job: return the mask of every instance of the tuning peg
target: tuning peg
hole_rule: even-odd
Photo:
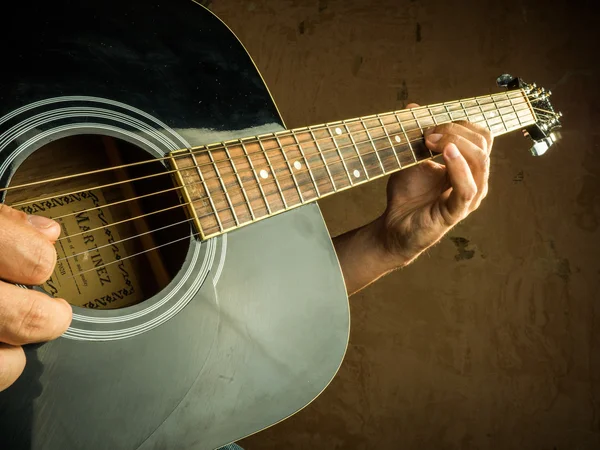
[[[508,87],[509,84],[515,80],[515,79],[516,78],[509,74],[502,74],[497,78],[496,82],[499,87]]]
[[[531,149],[532,154],[535,156],[540,156],[544,154],[554,142],[554,140],[550,137],[546,137],[546,138],[536,141]]]

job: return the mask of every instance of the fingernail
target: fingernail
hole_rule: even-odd
[[[436,143],[439,142],[442,137],[442,134],[432,133],[434,134],[429,134],[426,139],[432,143]]]
[[[446,155],[448,158],[453,159],[457,158],[460,154],[460,153],[457,147],[453,144],[449,144],[446,150]]]
[[[43,230],[43,229],[47,229],[55,225],[57,223],[53,220],[42,216],[33,215],[29,215],[28,220],[35,228]]]

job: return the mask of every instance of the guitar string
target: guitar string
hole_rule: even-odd
[[[172,224],[142,233],[125,238],[100,246],[94,248],[94,251],[124,242],[138,237],[152,233],[195,220],[193,217],[185,220]],[[58,259],[57,262],[67,260],[90,252],[88,250],[81,252]],[[344,174],[337,173],[333,175],[334,178]],[[243,203],[234,204],[234,207],[243,205]],[[228,209],[223,209],[221,210],[217,210],[217,212],[223,212]],[[267,196],[275,194],[277,192],[270,192]],[[189,203],[180,204],[177,206],[185,206]],[[249,191],[257,190],[259,188],[251,188]],[[284,191],[294,189],[292,188],[284,188]],[[251,200],[263,198],[259,196]],[[329,179],[326,177],[322,177],[318,179]],[[198,217],[201,218],[208,217],[208,215]],[[86,232],[94,232],[94,230],[89,230]],[[154,248],[146,250],[151,252]],[[186,236],[190,236],[187,233]],[[73,235],[69,235],[71,238]],[[309,200],[314,201],[315,199]]]
[[[537,107],[532,105],[533,108],[542,112],[546,113],[551,116],[556,116],[559,115],[555,112],[548,110]]]
[[[109,227],[128,222],[184,206],[191,205],[196,202],[211,198],[212,194],[206,189],[208,196],[197,198],[189,202],[182,203],[168,208],[140,215],[127,219],[113,223],[108,224],[88,230],[64,236],[56,241],[58,242],[70,238],[104,229]],[[345,157],[344,160],[348,161],[387,150],[391,150],[396,154],[394,147],[386,147],[382,149],[362,154],[357,153],[357,154],[349,157]],[[329,168],[333,168],[333,164],[338,164],[342,162],[342,160],[324,164],[322,166]],[[312,181],[300,184],[296,184],[288,189],[295,190],[296,185],[297,186],[313,185]],[[402,144],[403,146],[422,141],[423,136],[421,134],[419,138],[408,142],[406,144]],[[350,185],[354,185],[351,180],[350,175],[346,172],[344,172],[345,177],[347,177]],[[279,189],[268,195],[279,194],[280,191],[283,199],[283,192]],[[270,185],[274,183],[274,181],[261,183],[261,186]],[[229,187],[234,187],[241,192],[244,190],[241,186],[231,186]],[[308,173],[312,170],[308,169],[302,171],[298,171],[295,173]],[[212,215],[218,216],[218,210],[202,217]],[[233,205],[227,209],[234,210],[235,206],[244,205],[242,204]],[[218,193],[219,195],[226,196],[225,191]],[[259,196],[252,200],[260,199],[263,197]],[[286,177],[292,179],[291,173]],[[403,169],[400,166],[399,168],[394,170]],[[327,179],[327,177],[323,177],[320,179]],[[424,160],[419,160],[415,162],[420,162]],[[80,214],[78,213],[73,213],[72,215]],[[519,119],[511,119],[515,121]],[[478,122],[484,122],[484,120]]]
[[[79,272],[71,276],[62,279],[67,280],[72,279],[80,275],[106,267],[125,260],[140,256],[151,251],[154,251],[166,246],[174,244],[181,241],[186,240],[192,237],[200,236],[200,233],[193,233],[195,234],[185,236],[179,239],[168,242],[154,247],[150,249],[146,250],[111,261],[98,267],[96,267]]]
[[[144,235],[163,230],[168,228],[195,220],[195,218],[190,218],[185,220],[172,224],[142,233],[125,238],[100,246],[94,248],[94,251],[136,238]],[[67,260],[90,252],[87,250],[82,252],[58,259],[57,262]],[[341,175],[345,180],[346,178],[345,173],[336,173],[332,175],[334,180],[333,181]],[[275,195],[279,191],[275,191],[267,193],[267,197],[271,195]],[[327,177],[316,178],[316,180],[329,180],[328,176]],[[214,214],[212,213],[197,217],[200,219]],[[217,211],[217,213],[224,212],[230,208],[225,208]],[[254,191],[258,191],[257,187],[248,189],[249,192]],[[252,198],[251,201],[263,198],[260,195],[259,196]],[[246,203],[240,203],[232,205],[235,207],[244,205]],[[285,191],[292,190],[295,188],[287,187],[282,190]],[[185,203],[183,204],[179,204],[176,206],[186,206],[190,203]],[[275,183],[271,182],[269,183],[265,183],[265,185],[271,185]],[[88,230],[85,232],[94,232],[98,230]],[[311,202],[317,200],[314,198],[308,201]],[[142,216],[131,219],[134,220],[145,216]],[[192,204],[194,202],[200,200],[192,200]],[[304,183],[301,185],[310,184],[312,183]],[[75,235],[68,235],[68,237],[72,237]],[[110,227],[115,224],[109,224]],[[151,251],[154,249],[150,249],[147,251]],[[105,207],[109,205],[102,205]]]
[[[476,108],[482,105],[496,105],[495,97],[507,96],[503,101],[512,101],[516,99],[522,99],[531,94],[526,94],[524,90],[519,90],[511,91],[459,100],[430,105],[421,106],[414,108],[389,112],[375,115],[381,117],[385,117],[391,115],[397,115],[403,113],[411,112],[414,117],[414,111],[427,109],[430,116],[434,116],[430,109],[440,107],[446,108],[458,104],[463,111],[465,108],[464,103],[471,101],[477,101],[477,106],[466,107],[471,109]],[[17,189],[34,185],[39,184],[65,180],[70,178],[95,174],[105,171],[128,167],[170,159],[170,156],[123,165],[92,171],[45,180],[4,188],[0,188],[0,192],[11,189]],[[339,123],[343,123],[346,121],[339,121],[313,126],[316,131],[327,129],[332,125]],[[268,134],[274,136],[287,133],[292,133],[301,129],[283,130],[279,132]],[[260,141],[260,137],[251,137],[247,143],[252,144]],[[210,150],[221,150],[225,148],[225,143],[230,141],[226,141],[223,143],[216,143],[222,147],[217,148],[213,148]],[[491,102],[483,103],[479,104],[478,99],[491,99]],[[204,152],[207,146],[201,146],[195,148],[201,148],[198,153]],[[364,116],[356,119],[348,119],[351,120],[360,120],[368,116]],[[511,96],[508,94],[520,94]],[[445,116],[446,112],[441,114]],[[216,144],[207,144],[209,146]]]
[[[101,226],[94,228],[88,229],[84,231],[63,236],[55,241],[57,243],[62,241],[68,239],[82,235],[95,232],[101,230],[114,226],[130,222],[143,218],[151,216],[172,210],[185,206],[192,205],[193,201],[189,202],[179,203],[175,205],[165,208],[140,215]],[[200,200],[193,200],[198,201]]]
[[[178,172],[179,173],[189,170],[193,170],[199,167],[210,166],[214,167],[216,163],[231,161],[237,159],[246,159],[246,155],[264,155],[265,151],[259,151],[255,152],[244,152],[245,154],[231,158],[220,159],[210,163],[198,165],[193,165],[187,168],[169,170],[159,173],[111,183],[94,187],[97,189],[111,187],[129,182],[137,181],[171,174]],[[79,190],[60,194],[60,195],[20,202],[10,206],[19,207],[33,203],[38,203],[80,193],[83,190]],[[511,109],[514,111],[507,114],[509,115],[514,113],[518,117],[517,111],[524,111],[528,109],[526,102],[522,102],[503,107],[499,109]],[[318,147],[318,140],[330,142],[333,136],[328,137],[316,140],[306,141],[306,144],[315,143]],[[480,112],[471,115],[475,116],[481,114],[485,119],[485,113],[496,112],[491,110],[483,111],[480,107]],[[370,130],[382,129],[386,132],[384,124],[374,127]],[[407,129],[406,133],[418,130],[423,131],[422,127]],[[225,149],[225,147],[211,148],[206,150],[212,151]],[[280,147],[296,147],[300,145],[295,143]],[[449,114],[445,113],[430,117],[435,121],[435,116],[445,116]],[[352,144],[341,147],[339,149],[352,148]],[[20,185],[14,187],[4,188],[7,189],[15,189],[26,185]],[[468,120],[470,116],[468,111],[464,111],[465,116]],[[369,140],[356,143],[356,145],[365,143],[367,144],[371,141]],[[388,139],[388,136],[383,136],[380,138],[374,140]],[[364,126],[362,131],[353,132],[356,133],[367,132]],[[526,106],[517,110],[515,106]],[[414,121],[419,125],[417,117]],[[462,113],[462,111],[455,111],[455,113]],[[421,119],[426,119],[429,117],[421,117]],[[327,151],[335,151],[335,148]],[[114,170],[114,168],[109,168],[108,170]],[[185,154],[184,156],[189,156],[189,154]],[[204,153],[204,150],[199,153]],[[350,135],[353,133],[346,133]],[[495,118],[491,118],[493,121]],[[242,145],[241,143],[236,145]],[[194,155],[195,153],[190,153]]]
[[[468,99],[402,110],[377,115],[374,117],[386,117],[393,114],[398,121],[398,115],[411,113],[413,117],[409,119],[410,122],[443,116],[464,111],[468,117],[468,110],[479,109],[480,113],[491,112],[496,110],[526,103],[524,99],[529,94],[524,94],[523,90],[507,92],[478,97],[474,99],[480,98],[491,99],[491,102],[481,103],[475,106],[466,107],[462,104],[472,100]],[[92,175],[108,171],[162,161],[172,158],[169,156],[138,162],[91,171],[27,183],[15,186],[0,188],[0,192],[19,189],[36,185],[60,181],[83,176]],[[224,150],[227,142],[242,142],[250,144],[261,142],[260,137],[245,139],[247,138],[203,146],[197,151],[191,154],[200,154],[208,150]],[[350,119],[346,121],[333,122],[306,128],[315,131],[331,131],[331,126],[338,124],[344,124],[351,121],[374,120],[371,116],[364,116],[356,119]],[[302,128],[298,128],[260,136],[279,136],[287,133],[291,136],[301,132]],[[447,108],[458,104],[461,109],[454,111],[447,111],[437,114],[432,113],[432,108]],[[427,110],[429,114],[425,116],[417,117],[414,111]],[[497,107],[500,102],[510,102],[511,106]],[[494,110],[482,111],[484,106],[494,106]],[[385,125],[379,125],[371,129],[385,128]],[[502,100],[496,101],[494,97],[500,97],[505,96]],[[281,147],[294,146],[297,144],[289,144]],[[508,93],[520,95],[510,97]],[[318,140],[329,140],[328,136]],[[186,157],[189,154],[172,157]],[[522,101],[515,104],[516,99]],[[211,145],[216,145],[210,148]]]
[[[120,261],[120,260],[132,258],[143,254],[148,252],[153,251],[165,246],[170,245],[185,239],[189,239],[190,235],[186,233],[186,236],[176,240],[168,242],[129,256],[121,259],[110,262],[100,267],[94,267],[94,268],[79,272],[71,277],[69,278],[73,278],[79,275],[90,271],[97,270],[102,267],[113,264]],[[163,229],[183,223],[191,222],[194,219],[188,219],[183,221],[160,228],[153,231],[146,232],[139,235],[129,237],[116,242],[112,244],[135,238],[148,233],[159,231]],[[430,158],[426,158],[416,162],[420,163],[426,160],[432,159],[441,155],[442,154],[437,154]],[[346,179],[346,173],[337,173],[332,177],[337,177],[341,175]],[[200,233],[196,233],[192,234],[192,238],[201,234]],[[216,212],[225,211],[231,208],[226,208]],[[286,188],[283,190],[295,189],[292,187],[290,188]],[[243,205],[243,203],[232,206],[238,206]],[[383,170],[381,176],[386,174]],[[82,252],[77,255],[83,254],[88,252]],[[328,177],[321,177],[324,179],[328,179]],[[214,215],[211,213],[205,216]],[[386,149],[393,149],[393,147],[390,147]],[[485,121],[485,115],[484,118],[481,122]],[[103,246],[99,248],[106,247],[107,246]],[[312,184],[310,183],[303,183],[306,184]],[[180,206],[186,206],[184,205],[177,205]],[[70,257],[76,256],[75,254]],[[359,158],[359,155],[355,156]],[[403,169],[400,166],[399,169]],[[68,259],[68,257],[63,259]]]
[[[230,161],[234,163],[236,159],[241,159],[247,162],[248,158],[245,155],[264,155],[267,151],[260,151],[256,152],[250,152],[236,157],[216,160],[212,163],[202,164],[196,164],[186,168],[171,170],[146,176],[138,177],[121,181],[92,187],[96,189],[111,187],[129,182],[138,181],[159,176],[169,175],[176,172],[180,173],[187,170],[193,170],[205,166],[211,166],[216,167],[216,163]],[[90,189],[80,190],[64,193],[59,195],[25,201],[10,205],[13,207],[20,207],[34,203],[40,203],[56,199],[64,198],[70,195],[75,195]],[[368,145],[381,140],[387,140],[390,138],[387,134],[384,136],[337,147],[341,150],[352,149],[360,145],[364,144]],[[516,120],[521,120],[517,113],[528,109],[522,108],[517,110],[515,106],[526,106],[524,102],[518,104],[500,108],[500,110],[508,108],[514,110],[509,114],[515,114],[515,119],[508,119],[509,122]],[[337,148],[331,148],[308,156],[312,158],[320,159],[320,154],[333,153],[337,153]],[[489,119],[485,117],[485,112],[494,112],[492,111],[484,111],[472,115],[475,116],[480,115],[485,119],[473,122],[476,123],[497,119],[497,117],[493,117]],[[301,152],[302,144],[308,145],[317,141],[309,141],[302,143],[287,145],[289,147],[298,147]],[[403,134],[408,138],[408,133],[414,132],[418,130],[422,132],[423,127],[404,130]],[[346,133],[350,138],[353,134],[362,133],[368,133],[364,127],[362,130]],[[276,157],[287,163],[287,157],[283,154]],[[250,168],[243,171],[232,171],[236,175],[243,172],[247,172],[252,173]],[[328,142],[333,141],[333,137],[332,136],[322,139]],[[136,200],[138,196],[121,202],[120,203]],[[386,131],[383,126],[371,128],[373,129],[382,128],[385,133]],[[283,147],[268,149],[279,152],[279,149]],[[465,116],[468,120],[471,116],[465,111]],[[212,177],[204,181],[209,181],[217,177]],[[500,121],[492,126],[501,125]],[[267,168],[267,166],[261,167],[254,169],[260,169]],[[448,114],[441,114],[438,116],[445,116]],[[346,135],[340,135],[343,139]],[[162,194],[162,191],[155,194]],[[220,149],[210,149],[211,151]],[[202,183],[202,180],[196,184]],[[458,111],[455,113],[463,113]]]
[[[233,170],[220,177],[212,177],[179,186],[110,203],[59,216],[52,217],[53,220],[64,218],[129,202],[182,189],[188,187],[199,184],[205,184],[205,191],[208,186],[208,182],[224,178],[229,176],[234,177],[234,182],[236,176],[248,173],[251,178],[253,173],[268,166],[260,166],[239,171]],[[361,158],[368,155],[391,149],[391,146],[384,149],[378,149],[373,144],[378,141],[384,140],[388,140],[388,135],[339,147],[340,150],[350,148],[354,149],[354,153],[360,154]],[[321,161],[320,154],[333,153],[337,153],[337,147],[326,150],[309,155],[305,155],[306,166],[309,167],[311,158],[314,166],[315,161]],[[289,163],[288,158],[276,148],[266,150],[265,153],[269,150],[277,151],[277,155],[269,157],[272,162],[278,162]],[[359,145],[368,145],[374,148],[374,152],[360,153]],[[284,167],[279,169],[279,174],[283,173],[288,178],[293,178],[291,169]],[[504,126],[510,122],[519,120],[519,117],[512,119],[504,120]],[[225,195],[224,194],[228,187],[236,187],[235,183],[232,185],[225,185],[225,191],[217,194]],[[278,175],[278,170],[274,166],[272,169],[275,179]],[[399,143],[403,146],[409,145],[417,141],[407,141],[407,143]],[[300,171],[298,170],[293,174],[304,173],[308,173],[309,170]],[[200,168],[203,165],[195,165],[188,169]],[[333,161],[330,163],[339,163],[343,160],[340,157],[339,161]],[[491,126],[503,125],[503,123],[499,122]],[[67,196],[71,194],[62,194],[58,198]],[[39,203],[47,200],[36,200],[35,203]],[[407,132],[417,131],[417,128]],[[264,182],[263,187],[270,182]],[[93,188],[99,190],[102,186]],[[222,162],[222,160],[215,160],[215,162]],[[345,161],[348,158],[342,155]],[[12,205],[15,206],[22,206],[22,204]],[[483,121],[476,121],[473,123],[478,123]],[[301,148],[302,144],[297,146]],[[229,159],[233,161],[234,157]]]
[[[99,246],[95,247],[94,251],[104,248],[108,247],[140,237],[146,235],[179,225],[192,221],[195,218],[191,218],[174,223],[152,230],[142,233],[125,238]],[[57,263],[63,261],[83,255],[91,251],[87,250],[78,253],[61,258],[57,259]]]
[[[195,232],[197,233],[187,234],[182,237],[153,247],[130,255],[109,261],[109,262],[92,268],[77,272],[71,276],[64,278],[65,280],[72,279],[80,275],[90,272],[95,271],[120,262],[126,260],[145,254],[152,251],[155,251],[166,246],[174,244],[194,237],[201,236],[201,232]],[[122,239],[124,240],[114,242],[104,246],[113,245],[121,242],[127,239]],[[434,158],[430,157],[417,162],[417,164]],[[61,259],[61,261],[71,258],[72,256]],[[188,222],[193,219],[189,219],[182,222]],[[82,252],[78,255],[84,254],[89,252]],[[136,237],[134,236],[128,239]],[[97,251],[95,247],[94,251]]]
[[[190,236],[187,232],[184,237],[177,239],[171,241],[140,252],[134,254],[129,256],[111,261],[101,266],[81,271],[68,278],[73,278],[79,275],[105,267],[116,263],[123,260],[128,259],[142,255],[149,252],[154,251],[165,246],[173,244],[189,238],[201,235],[201,233],[194,233]],[[332,187],[334,184],[335,178],[342,176],[344,180],[347,174],[344,172],[340,172],[332,175],[333,180],[331,180],[327,177],[323,177],[319,178],[332,181]],[[437,154],[431,157],[416,161],[415,165],[421,163],[424,161],[430,160],[435,158],[441,156],[441,154]],[[135,238],[137,236],[133,236],[113,243],[111,244],[116,244],[123,241]],[[213,215],[215,215],[212,212],[203,216],[200,216],[199,219]],[[222,209],[217,211],[217,213],[226,211],[230,209],[229,207]],[[194,219],[189,219],[184,221],[178,223],[178,224],[192,221]],[[244,203],[234,204],[233,207],[238,206],[244,205]],[[283,190],[294,190],[294,187],[290,187]],[[75,256],[75,255],[68,257],[61,259],[63,260]],[[380,176],[387,175],[383,171]],[[277,191],[266,196],[270,195],[277,194]],[[84,252],[77,254],[80,255],[88,252]],[[166,228],[167,227],[163,227],[155,231]],[[263,198],[259,196],[254,199]],[[311,201],[317,200],[317,198],[310,200]],[[309,182],[310,183],[302,183],[305,184],[313,184]],[[389,147],[386,149],[390,149],[393,147]],[[403,167],[399,167],[400,171]],[[89,233],[93,230],[88,230]],[[255,191],[258,188],[254,188]],[[185,206],[186,204],[181,205]],[[267,214],[267,216],[271,214]],[[245,224],[249,222],[243,223]]]

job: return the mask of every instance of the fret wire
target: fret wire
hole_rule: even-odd
[[[395,114],[395,117],[404,135],[409,147],[411,153],[416,164],[416,162],[418,162],[416,155],[412,146],[412,144],[404,127],[402,122],[399,117],[398,114]],[[398,162],[401,168],[401,166],[399,160],[398,161]],[[389,135],[388,138],[389,140]],[[391,139],[390,142],[391,144]]]
[[[247,193],[243,185],[241,178],[238,173],[237,168],[235,164],[233,159],[230,154],[226,144],[224,144],[224,148],[228,158],[231,164],[233,172],[234,172],[239,184],[241,189],[240,189],[244,197],[248,207],[252,220],[257,220],[253,210],[251,203],[248,198]]]
[[[272,214],[272,211],[269,204],[268,199],[263,190],[262,185],[257,175],[256,170],[250,156],[244,143],[242,139],[238,139],[241,144],[244,152],[248,161],[261,194],[265,203],[265,205],[269,215]]]
[[[490,128],[489,122],[482,108],[480,103],[479,103],[478,99],[475,99],[477,106],[481,112],[483,117],[486,124],[486,126],[491,132],[491,126]]]
[[[509,98],[510,104],[513,110],[518,122],[519,122],[519,126],[523,125],[522,124],[521,120],[519,116],[518,112],[515,107],[512,101],[513,100]]]
[[[431,159],[432,159],[440,155],[436,155],[436,156],[429,157],[424,159],[420,161],[415,161],[418,163]],[[338,190],[340,191],[345,190],[353,186],[349,185]],[[379,178],[385,175],[385,172],[381,173],[383,174],[374,177],[373,179]],[[329,195],[335,192],[331,192],[321,196],[321,198]],[[215,210],[220,212],[225,211],[228,209],[216,210],[215,208]],[[206,217],[212,214],[213,213],[210,213],[200,217]],[[474,123],[478,123],[482,121],[475,121],[477,122],[472,122]],[[344,174],[339,174],[340,176],[344,176],[345,178]],[[194,200],[197,201],[203,199],[203,198],[199,199]],[[357,156],[356,156],[350,158],[357,158]],[[260,188],[261,184],[258,184],[259,188]],[[268,184],[272,184],[272,181],[271,183]],[[516,119],[511,119],[514,120]],[[237,206],[239,205],[234,205]]]
[[[472,123],[474,123],[475,122],[471,122],[469,113],[468,112],[467,107],[466,109],[462,101],[459,101],[461,108],[462,108],[466,118],[466,120]]]
[[[281,196],[284,208],[285,209],[289,208],[288,207],[286,200],[280,185],[274,169],[272,165],[265,149],[260,138],[258,138],[258,142],[261,149],[269,167],[273,176],[273,178],[279,191],[279,195]]]
[[[240,222],[238,218],[234,207],[224,183],[219,170],[215,163],[214,158],[211,151],[207,151],[209,157],[213,165],[213,167],[221,185],[227,201],[230,207],[235,223],[239,226]]]
[[[340,192],[349,189],[353,187],[352,185],[347,185],[344,187],[340,188],[338,192]],[[419,163],[430,160],[435,158],[435,156],[431,157],[428,157],[422,160],[416,162]],[[323,195],[321,198],[322,198],[326,197],[335,193],[335,191],[333,191]],[[375,176],[373,179],[377,179],[382,177],[386,175],[386,173],[385,172],[380,175]],[[207,217],[211,214],[206,215],[198,217],[201,219],[204,217]],[[219,211],[225,211],[228,209],[223,209]],[[435,155],[438,156],[440,155]],[[298,206],[300,205],[295,205]]]
[[[372,146],[374,150],[376,156],[382,169],[382,173],[386,173],[386,171],[379,154],[379,152],[377,148],[367,127],[362,118],[359,118],[360,121],[362,126],[365,131]]]
[[[299,195],[300,202],[303,204],[305,203],[304,197],[299,187],[299,184],[293,171],[286,154],[284,153],[282,144],[281,143],[278,136],[274,135],[279,147],[278,149],[282,155],[283,158],[287,165],[293,180],[294,184]]]
[[[417,124],[418,128],[423,132],[423,129],[420,124],[413,109],[410,109],[412,115]],[[433,159],[433,154],[430,148],[426,146],[426,147],[430,154]]]
[[[212,198],[212,195],[205,180],[200,167],[198,164],[198,161],[195,155],[191,150],[192,149],[187,149],[191,156],[201,180],[205,188],[206,193],[210,204],[214,212],[215,217],[218,225],[221,231],[225,230],[221,221],[219,214]],[[210,150],[207,149],[206,152],[210,154]]]
[[[345,159],[351,159],[358,158],[358,155],[355,155],[355,156],[347,158]],[[415,141],[411,141],[407,139],[409,144],[412,142],[417,142],[418,140],[417,138]],[[337,151],[334,149],[330,149],[332,150],[327,150],[330,151]],[[309,167],[308,160],[306,160],[307,162],[307,167]],[[330,165],[328,164],[324,166],[327,168]],[[388,147],[387,149],[392,149],[392,147]],[[333,163],[337,164],[340,162],[335,162]],[[263,184],[259,183],[259,187],[260,186]],[[523,110],[519,110],[521,111],[525,111],[524,108]],[[399,121],[398,117],[396,117],[398,121]],[[476,123],[480,121],[478,121],[473,122]],[[386,138],[380,138],[383,139],[388,139]],[[375,152],[370,152],[378,154],[374,151]],[[258,152],[252,152],[255,153],[260,153]],[[321,153],[325,153],[325,151],[324,151]],[[467,114],[468,117],[468,113],[464,112]],[[368,142],[366,141],[361,141],[364,142]],[[344,174],[345,176],[346,178],[346,174]],[[298,147],[301,148],[301,146]],[[464,109],[464,104],[463,107]],[[319,157],[321,156],[320,154]],[[332,185],[334,184],[333,182]],[[522,104],[524,104],[523,102]],[[311,136],[313,136],[312,134]],[[221,161],[220,159],[219,161]],[[271,184],[270,182],[269,184]],[[388,140],[389,142],[389,139]]]
[[[468,112],[462,102],[459,102],[459,104],[461,111],[458,112],[460,112],[464,115],[459,119],[470,121]]]
[[[524,93],[522,89],[518,91],[511,91],[512,93],[517,94],[521,94],[520,97],[511,97],[512,100],[517,100],[521,98],[522,101],[517,104],[528,104],[530,112],[532,111],[532,107],[530,106],[529,99]],[[216,144],[210,144],[209,146],[205,146],[206,148],[217,145],[217,149],[224,144],[222,143],[218,143]],[[154,159],[150,162],[155,162],[163,159],[167,159],[166,157],[164,158]],[[397,113],[395,112],[388,112],[390,113],[380,114],[382,116]],[[92,173],[85,173],[74,175],[77,176],[88,175]],[[15,189],[19,187],[26,187],[22,185],[20,186],[12,186],[11,189]],[[284,130],[277,133],[291,132],[288,130]],[[226,142],[237,142],[237,139],[233,139],[235,140],[225,141]],[[252,137],[242,138],[248,140],[254,139]],[[0,188],[0,191],[10,189],[5,187],[4,189]],[[497,95],[506,95],[506,93],[496,94]],[[537,116],[533,113],[532,113],[532,118]],[[104,169],[105,170],[113,170],[114,168]],[[163,173],[152,176],[164,175]],[[453,103],[460,103],[460,101],[456,101]],[[320,126],[315,126],[312,128],[317,128]],[[197,149],[202,147],[193,147]],[[94,174],[99,171],[93,171]],[[168,173],[172,173],[175,171],[170,171]],[[367,118],[372,116],[364,116]],[[484,97],[490,97],[488,95]],[[191,150],[190,153],[194,153]],[[52,181],[58,181],[53,179]],[[46,179],[45,182],[49,182]],[[149,178],[148,176],[144,178]],[[119,184],[118,182],[114,184]],[[177,158],[177,156],[174,157]],[[63,179],[63,177],[60,178]],[[434,106],[436,105],[431,105]],[[415,108],[418,109],[420,108]],[[194,149],[189,149],[192,150]],[[65,195],[67,194],[62,194]],[[27,202],[30,203],[32,202]],[[17,205],[12,205],[15,206]]]
[[[346,158],[349,159],[355,159],[359,157],[356,155],[354,156]],[[472,123],[475,123],[477,124],[482,122],[484,121],[476,121]],[[331,164],[338,164],[338,162],[335,162]],[[440,156],[438,155],[434,155],[434,159],[436,156]],[[385,148],[388,149],[390,149],[390,147]],[[274,182],[272,182],[268,184],[272,184]],[[417,140],[413,141],[416,142],[417,142]],[[513,119],[511,120],[515,120],[517,119]],[[344,173],[344,177],[345,179],[345,175]],[[375,152],[370,152],[373,153]],[[324,179],[323,177],[322,179]]]
[[[510,101],[512,107],[515,112],[515,114],[517,117],[518,123],[519,121],[519,126],[522,126],[522,122],[518,113],[518,109],[517,111],[516,109],[513,102],[513,98],[511,97],[509,97]]]
[[[443,105],[447,113],[451,123],[452,121],[453,123],[452,113],[448,107],[446,103],[443,104],[445,105]]]
[[[537,114],[536,114],[529,98],[529,95],[525,94],[524,94],[523,90],[520,90],[521,96],[525,98],[525,103],[528,105],[529,109],[530,112],[534,121],[537,121],[538,119]],[[511,105],[512,103],[512,97],[511,99]]]
[[[379,122],[390,144],[391,148],[391,149],[397,161],[399,169],[400,168],[402,168],[402,164],[401,164],[398,156],[393,143],[385,126],[380,116],[381,115],[376,115]],[[408,142],[409,140],[405,133],[405,135]],[[412,147],[411,145],[411,149],[412,151]]]
[[[497,111],[500,116],[505,131],[508,131],[508,127],[507,126],[500,108],[499,108],[495,98],[492,97],[492,100]]]
[[[371,180],[359,150],[357,145],[346,123],[346,121],[342,121],[342,122],[347,133],[350,138],[356,152],[361,165],[362,166],[366,176],[367,180]]]
[[[278,179],[272,164],[271,165],[271,160],[267,154],[267,152],[264,147],[259,137],[258,139],[258,144],[260,147],[267,162],[267,166],[271,169],[271,173],[273,174],[273,180],[275,180],[275,185],[276,185],[283,204],[284,209],[288,208],[287,202],[279,184],[279,179]]]
[[[438,125],[438,123],[436,119],[434,114],[432,113],[431,108],[427,108],[428,111],[436,126]]]
[[[337,151],[337,152],[340,157],[343,166],[346,172],[347,177],[350,182],[351,185],[354,185],[354,183],[345,162],[345,159],[341,152],[336,140],[331,130],[329,125],[326,126],[327,130],[330,136],[330,138],[333,142]]]
[[[327,171],[333,187],[335,193],[338,190],[336,186],[328,165],[324,156],[324,152],[322,151],[312,130],[311,127],[307,127],[310,133],[317,148],[319,156],[323,161],[325,167]]]
[[[315,192],[317,193],[320,198],[321,195],[318,186],[314,177],[307,158],[306,157],[301,145],[294,131],[292,129],[292,135],[301,154],[307,168],[310,177],[315,188]]]
[[[527,103],[530,108],[530,112],[532,113],[532,117],[537,117],[529,101],[529,96],[524,93],[523,89],[519,89],[518,91],[510,91],[510,92],[518,95],[518,93],[523,100],[523,103]],[[148,162],[154,162],[162,160],[170,159],[172,157],[167,157],[155,159],[150,161],[142,162],[126,165],[125,166],[135,165],[142,164]],[[98,171],[93,171],[72,175],[67,178],[78,176],[89,175],[98,173]],[[51,181],[59,181],[55,179],[50,180],[43,180],[39,182],[35,182],[34,184],[42,183],[47,183]],[[10,189],[13,189],[25,187],[23,184],[19,186],[11,186]],[[392,112],[381,114],[381,116],[385,115],[394,114],[397,112],[392,110]],[[0,188],[0,192],[8,190],[10,188]],[[112,167],[101,170],[103,171],[110,170],[115,170]],[[277,133],[289,132],[289,130],[285,130]],[[233,142],[238,140],[236,139],[229,141],[224,142]],[[217,144],[210,144],[213,145],[221,145],[224,143],[219,143]],[[496,94],[497,95],[506,95],[506,93]],[[480,96],[488,98],[491,96],[487,95],[486,96]],[[510,98],[512,99],[519,98],[514,96]],[[205,146],[207,149],[211,145]],[[193,153],[192,149],[190,149],[190,153]],[[437,105],[428,105],[432,107]],[[60,177],[61,180],[66,177]],[[318,126],[314,126],[314,128],[318,128]],[[31,185],[31,182],[26,185]],[[251,138],[245,138],[248,139],[253,139]]]

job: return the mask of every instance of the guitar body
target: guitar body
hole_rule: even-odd
[[[310,204],[202,243],[179,209],[162,215],[146,229],[166,228],[155,238],[162,247],[142,262],[121,266],[122,283],[109,294],[92,292],[92,285],[116,284],[115,273],[88,272],[87,283],[58,289],[58,296],[81,289],[71,328],[57,341],[27,347],[27,368],[16,384],[0,394],[0,448],[5,449],[212,449],[255,433],[297,412],[321,393],[336,373],[345,353],[349,331],[349,310],[344,283],[332,244],[317,204]],[[173,150],[281,130],[284,125],[256,67],[233,33],[208,10],[189,0],[160,5],[139,0],[90,2],[36,1],[16,3],[0,31],[4,62],[0,77],[0,188],[96,168],[136,159],[162,158]],[[92,199],[97,205],[123,193],[97,187],[107,182],[94,176],[92,185],[60,185],[60,193],[92,188],[93,195],[66,195],[58,204],[44,201],[20,209],[52,217],[82,210]],[[30,197],[41,198],[56,194],[43,184],[19,194],[9,191],[4,200],[11,206]],[[108,243],[106,250],[134,256],[148,251]],[[144,293],[142,300],[122,307],[113,307],[134,289]],[[113,208],[111,223],[138,212]],[[181,223],[174,238],[166,227],[177,219]],[[152,164],[167,172],[168,166],[164,160]],[[63,274],[53,282],[68,283],[69,277]],[[123,237],[129,230],[114,229]],[[121,143],[116,154],[112,143]],[[73,271],[70,263],[60,267]],[[168,187],[169,177],[160,177]]]

